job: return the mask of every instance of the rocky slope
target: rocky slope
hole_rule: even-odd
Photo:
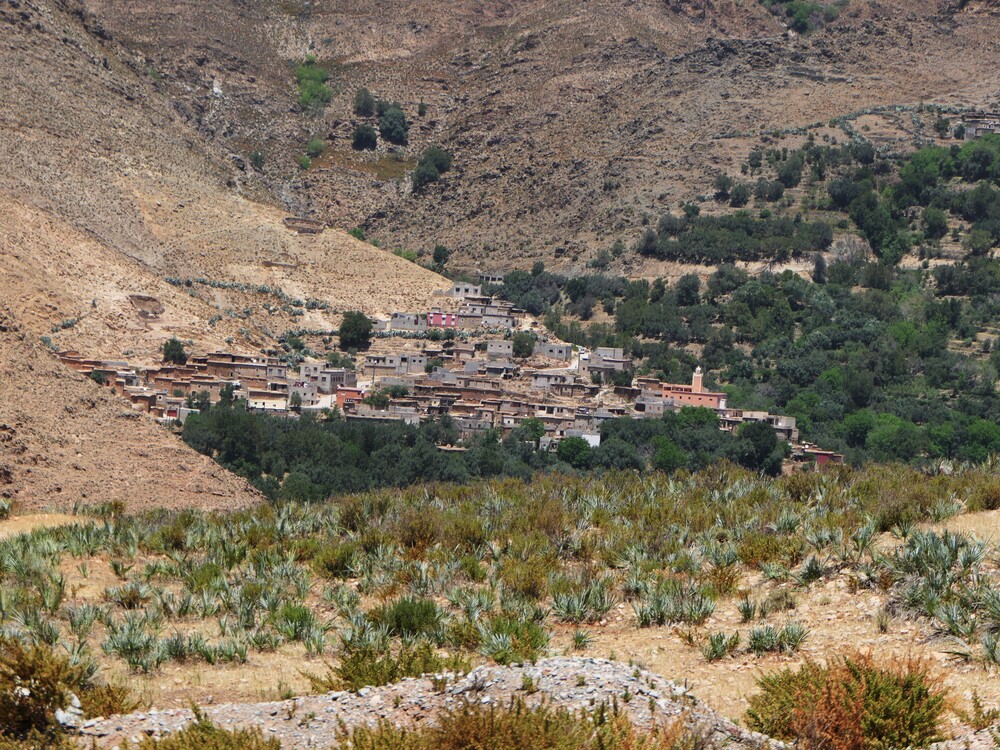
[[[390,0],[365,6],[334,0],[218,4],[85,0],[100,22],[136,54],[136,66],[154,66],[183,117],[225,152],[266,154],[263,181],[289,205],[350,227],[362,223],[388,244],[426,252],[439,242],[461,251],[459,262],[486,270],[544,260],[579,269],[597,248],[637,236],[643,220],[707,191],[717,170],[734,171],[763,130],[803,126],[879,105],[931,102],[956,106],[997,106],[1000,75],[992,62],[1000,52],[1000,9],[994,0],[889,0],[848,3],[837,20],[805,37],[792,33],[757,0],[599,0],[582,4],[571,0],[490,1]],[[361,85],[402,105],[412,120],[411,144],[361,156],[350,149],[353,93]],[[305,115],[295,103],[294,68],[310,51],[331,70],[332,100],[321,117]],[[411,169],[421,149],[437,141],[455,153],[455,169],[424,195],[414,197],[397,177]],[[296,162],[309,137],[324,137],[329,149],[308,172],[299,173]]]
[[[21,328],[8,308],[0,305],[0,497],[13,502],[20,511],[65,510],[108,502],[120,502],[130,512],[161,508],[231,509],[248,506],[263,499],[244,481],[184,445],[178,438],[138,413],[105,388],[62,366],[32,335]]]

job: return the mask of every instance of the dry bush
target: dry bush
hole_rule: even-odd
[[[196,715],[196,722],[178,732],[157,740],[147,737],[137,746],[138,750],[281,750],[281,743],[275,738],[265,738],[258,728],[247,730],[225,730],[217,727],[200,715]]]
[[[84,715],[88,717],[106,717],[131,713],[141,707],[141,702],[134,697],[128,686],[116,683],[102,685],[92,685],[79,692],[78,695]]]
[[[385,721],[375,728],[360,727],[343,734],[333,750],[481,750],[700,750],[709,744],[704,736],[687,728],[681,720],[648,730],[637,729],[623,712],[602,706],[591,713],[575,714],[565,709],[555,709],[545,705],[529,708],[521,700],[513,700],[506,706],[500,707],[473,702],[465,703],[442,714],[436,726],[425,726],[412,730],[400,729]]]
[[[930,674],[927,663],[916,659],[895,660],[879,663],[869,657],[859,655],[836,659],[827,667],[808,660],[797,673],[789,669],[757,679],[761,692],[751,698],[746,722],[750,728],[786,741],[796,741],[803,750],[887,750],[900,747],[923,747],[939,739],[939,725],[945,706],[944,691]]]
[[[11,740],[26,740],[29,746],[38,746],[42,742],[59,744],[58,735],[61,728],[55,718],[55,711],[68,707],[71,693],[77,695],[85,716],[107,716],[117,713],[127,713],[138,707],[139,703],[132,698],[128,688],[121,685],[98,685],[93,683],[82,669],[71,664],[68,657],[53,652],[49,647],[41,645],[26,645],[14,639],[0,643],[0,734]]]
[[[69,694],[81,679],[65,657],[54,654],[50,648],[39,645],[27,646],[16,640],[9,640],[0,644],[0,733],[16,738],[25,738],[34,733],[51,733],[58,730],[55,714],[56,710],[64,709],[69,704]]]

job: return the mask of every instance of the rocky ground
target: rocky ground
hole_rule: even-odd
[[[549,658],[534,665],[481,667],[445,685],[431,677],[413,678],[379,688],[363,688],[356,693],[344,691],[266,703],[205,706],[202,710],[205,717],[222,728],[260,728],[265,735],[278,738],[286,750],[330,746],[343,726],[374,725],[383,719],[399,726],[411,726],[432,720],[436,713],[465,701],[502,705],[519,698],[529,705],[546,703],[573,711],[590,710],[602,703],[621,706],[638,726],[645,727],[682,718],[691,728],[711,738],[718,747],[745,748],[781,747],[776,743],[740,727],[699,704],[682,685],[624,663],[590,658]],[[171,709],[86,721],[80,728],[81,734],[104,748],[126,748],[147,734],[156,737],[180,730],[195,719],[190,709]]]
[[[452,263],[488,271],[545,261],[552,267],[583,272],[587,260],[617,239],[635,241],[646,214],[654,216],[708,192],[718,170],[739,176],[739,167],[765,131],[802,127],[878,106],[930,103],[961,107],[996,107],[1000,94],[996,65],[1000,19],[994,0],[890,0],[844,3],[838,19],[808,35],[795,34],[759,0],[640,0],[455,2],[451,0],[396,0],[369,7],[338,0],[276,4],[259,0],[226,7],[194,3],[167,6],[148,0],[86,0],[86,5],[141,64],[161,71],[156,87],[170,94],[179,113],[206,138],[229,153],[267,152],[260,179],[286,203],[348,227],[363,224],[387,245],[428,252],[439,242],[457,251]],[[380,144],[377,154],[352,150],[353,95],[359,85],[402,105],[411,123],[409,146]],[[293,70],[311,52],[330,70],[331,101],[322,114],[304,113],[297,105]],[[401,176],[413,168],[422,149],[439,142],[455,154],[454,169],[422,195],[412,195]],[[864,124],[866,138],[910,148],[918,121],[907,114]],[[311,137],[324,138],[328,151],[306,172],[296,162]],[[921,136],[933,138],[933,117],[922,117]]]
[[[545,659],[534,665],[479,667],[466,676],[444,680],[441,675],[406,679],[395,684],[353,692],[343,691],[273,702],[208,705],[199,709],[205,718],[224,728],[259,728],[267,736],[278,738],[286,750],[328,747],[344,729],[387,721],[398,726],[414,726],[433,721],[436,713],[469,701],[500,706],[519,699],[530,705],[547,704],[572,711],[586,711],[602,703],[620,706],[639,727],[668,724],[679,719],[716,748],[756,749],[788,747],[783,743],[745,729],[703,705],[682,684],[625,663],[592,658],[559,658]],[[121,750],[137,743],[144,736],[163,737],[184,728],[196,719],[191,709],[153,710],[128,715],[88,720],[77,725],[81,736],[98,747]],[[934,750],[994,750],[997,746],[997,728],[970,733],[932,746]]]

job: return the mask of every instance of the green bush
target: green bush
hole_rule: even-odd
[[[314,56],[309,56],[303,64],[296,69],[296,77],[299,92],[298,99],[299,105],[305,110],[311,112],[321,111],[332,98],[332,90],[325,85],[330,73],[324,68],[317,65]]]
[[[325,151],[325,142],[320,138],[313,138],[308,142],[306,151],[309,156],[313,158],[320,156]]]
[[[377,134],[375,130],[371,125],[364,124],[356,127],[353,133],[352,146],[354,150],[375,150],[377,146]]]
[[[904,747],[923,747],[940,739],[939,727],[945,707],[945,694],[930,675],[926,664],[915,660],[877,663],[869,657],[857,656],[833,660],[827,667],[808,660],[798,671],[786,670],[757,679],[761,692],[751,698],[746,718],[750,728],[781,740],[793,741],[806,750],[887,750]]]
[[[392,104],[387,106],[381,114],[379,120],[379,129],[381,136],[391,143],[399,145],[408,145],[408,125],[404,112],[398,104]]]

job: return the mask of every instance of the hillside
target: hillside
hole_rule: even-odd
[[[65,368],[37,342],[32,334],[22,329],[7,307],[0,307],[0,497],[15,502],[17,510],[72,510],[76,505],[89,506],[112,502],[120,503],[130,512],[164,508],[236,509],[252,504],[262,499],[246,482],[189,449],[173,435],[131,409],[108,390]]]
[[[336,230],[316,236],[295,235],[281,224],[286,212],[264,201],[268,196],[243,175],[238,161],[218,155],[175,114],[168,97],[156,92],[119,57],[119,49],[74,2],[24,2],[0,7],[0,20],[6,43],[0,51],[0,68],[6,75],[7,93],[0,105],[0,275],[7,303],[29,331],[52,336],[56,344],[95,354],[151,358],[165,338],[175,334],[209,348],[228,340],[250,349],[260,348],[269,338],[293,327],[332,328],[340,310],[357,309],[383,314],[405,304],[428,306],[434,291],[448,285],[444,279]],[[179,288],[164,281],[192,279],[266,287],[288,296],[323,303],[308,311],[287,309],[266,294],[199,285]]]
[[[736,171],[763,131],[800,127],[878,106],[934,103],[964,108],[994,106],[1000,93],[1000,74],[996,71],[1000,17],[993,2],[891,0],[878,3],[848,2],[837,19],[806,35],[795,34],[756,0],[652,2],[537,0],[521,3],[416,0],[379,3],[368,10],[336,0],[279,3],[252,2],[220,9],[199,3],[163,4],[117,0],[87,0],[102,24],[138,55],[134,64],[156,71],[156,87],[177,98],[176,110],[226,153],[263,153],[262,182],[292,207],[349,227],[362,224],[386,245],[428,252],[439,242],[461,252],[455,261],[470,269],[526,267],[539,258],[573,270],[617,238],[631,243],[641,231],[644,214],[653,216],[706,192],[718,170]],[[389,101],[399,101],[411,122],[409,147],[380,145],[376,153],[352,151],[353,95],[360,85]],[[296,103],[294,69],[311,52],[330,72],[331,101],[321,115],[305,115]],[[423,147],[439,142],[455,154],[455,168],[423,195],[413,196],[401,176],[412,170]],[[882,123],[868,137],[906,149],[918,126],[916,115]],[[328,150],[302,173],[296,163],[311,137],[323,138]]]

